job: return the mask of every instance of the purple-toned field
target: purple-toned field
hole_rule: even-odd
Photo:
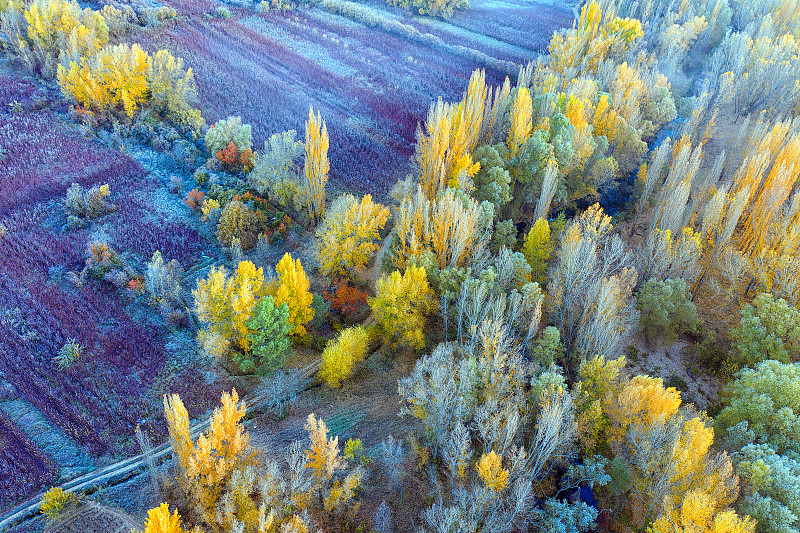
[[[147,310],[131,315],[132,299],[109,283],[89,280],[80,288],[65,280],[64,272],[82,270],[89,237],[88,229],[66,231],[60,201],[72,181],[87,187],[108,182],[117,211],[103,220],[113,225],[113,246],[121,252],[134,252],[147,259],[158,248],[169,258],[176,257],[187,267],[198,259],[202,246],[201,237],[192,229],[176,222],[147,222],[153,218],[140,194],[157,186],[133,159],[83,138],[53,110],[41,109],[50,96],[32,81],[0,76],[0,142],[4,156],[0,162],[0,344],[0,380],[5,396],[24,399],[73,442],[94,457],[134,452],[132,432],[140,420],[155,440],[165,435],[158,408],[160,396],[153,382],[165,369],[165,331]],[[0,410],[0,480],[0,509],[57,477],[58,465]],[[179,376],[168,376],[170,390],[193,397],[195,415],[216,401],[219,391],[211,391],[206,399],[188,371]],[[85,354],[66,370],[59,370],[52,359],[70,337],[85,346]]]
[[[430,103],[439,97],[449,100],[460,98],[473,69],[486,67],[480,60],[481,56],[512,67],[503,72],[487,67],[487,80],[496,85],[510,72],[517,73],[511,62],[522,64],[542,53],[553,30],[571,24],[572,14],[568,9],[545,6],[541,19],[539,3],[514,4],[514,8],[483,8],[479,13],[459,12],[456,24],[405,16],[376,2],[369,7],[387,20],[396,20],[417,30],[416,36],[408,37],[317,8],[255,14],[253,10],[233,9],[232,19],[181,18],[170,25],[137,36],[138,43],[152,51],[163,47],[184,58],[194,71],[199,86],[203,111],[209,123],[234,114],[253,126],[255,149],[271,134],[293,128],[302,135],[310,104],[321,111],[329,130],[332,182],[357,191],[383,196],[393,183],[410,172],[417,124],[425,119]],[[212,10],[218,4],[207,0],[167,0],[180,14],[195,15]],[[507,26],[516,32],[512,43],[494,38]],[[504,20],[513,15],[516,21]]]

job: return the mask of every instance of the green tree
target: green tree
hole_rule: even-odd
[[[756,533],[784,533],[796,531],[800,528],[800,461],[776,453],[769,445],[761,444],[746,445],[735,457],[739,460],[737,467],[737,472],[743,481],[744,490],[739,502],[741,511],[757,519]]]
[[[688,287],[684,279],[669,279],[662,281],[651,279],[645,283],[637,294],[637,308],[640,312],[639,323],[640,328],[644,333],[648,342],[652,342],[655,338],[660,337],[668,341],[674,341],[679,334],[686,332],[698,333],[700,324],[696,306],[691,300],[691,295]]]
[[[253,310],[252,318],[246,323],[250,331],[247,335],[251,348],[251,353],[234,354],[234,359],[244,372],[248,372],[258,367],[261,372],[270,372],[280,368],[283,364],[289,345],[288,335],[292,327],[289,321],[288,305],[284,303],[276,306],[271,296],[264,296],[258,302]]]
[[[766,359],[772,359],[787,363],[791,360],[797,360],[800,347],[800,312],[783,299],[775,299],[770,293],[761,293],[755,299],[752,304],[745,304],[741,310],[741,320],[738,326],[731,331],[733,346],[740,361],[745,364],[753,364]]]
[[[751,442],[767,443],[779,453],[783,454],[789,450],[800,454],[800,364],[786,364],[773,360],[767,360],[756,364],[755,368],[745,368],[736,373],[736,379],[724,389],[723,395],[726,405],[716,419],[717,425],[731,437],[735,434],[740,439]]]
[[[558,361],[564,354],[564,347],[561,341],[558,329],[552,326],[549,326],[544,329],[536,340],[531,350],[531,358],[546,368]]]

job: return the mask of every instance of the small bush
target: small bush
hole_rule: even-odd
[[[256,214],[249,210],[245,204],[240,201],[231,201],[221,212],[217,229],[217,237],[221,245],[228,247],[232,246],[234,239],[239,239],[243,250],[254,248],[256,241],[256,232],[257,218]]]
[[[122,263],[117,254],[107,243],[101,242],[91,242],[87,250],[87,256],[85,270],[97,279],[103,279],[106,274],[112,270],[122,266]]]
[[[175,258],[166,264],[159,250],[155,250],[150,262],[147,263],[147,269],[145,273],[145,285],[153,303],[157,303],[164,302],[170,305],[176,305],[183,302],[183,292],[180,282],[183,273],[183,269]]]
[[[231,142],[239,153],[243,153],[252,150],[252,130],[250,124],[242,124],[240,116],[232,116],[225,119],[221,119],[209,128],[205,137],[205,144],[210,153],[216,156],[217,153],[228,148]]]
[[[232,15],[230,11],[227,7],[223,6],[217,6],[214,11],[214,15],[218,18],[225,19],[229,19]]]
[[[66,492],[59,487],[55,487],[48,490],[42,497],[39,507],[40,513],[45,514],[49,522],[55,522],[61,518],[66,508],[80,501],[81,497],[74,494]]]
[[[70,366],[80,358],[85,348],[73,338],[71,338],[61,347],[58,353],[54,358],[54,362],[57,366],[59,370],[64,370]]]
[[[469,9],[469,0],[387,0],[387,4],[402,8],[411,11],[412,13],[446,19],[451,18],[456,9]]]
[[[366,356],[369,341],[369,337],[365,328],[361,326],[344,329],[336,340],[329,342],[323,353],[323,362],[319,373],[320,377],[331,387],[339,387],[342,380],[347,378],[352,372],[354,365]]]
[[[87,191],[77,183],[73,183],[67,191],[64,205],[68,215],[84,219],[94,219],[112,211],[115,208],[105,200],[110,194],[109,184],[95,185]]]

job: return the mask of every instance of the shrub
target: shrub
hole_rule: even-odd
[[[469,8],[469,0],[387,0],[387,4],[392,5],[406,9],[416,14],[448,19],[452,16],[455,9],[465,9]]]
[[[180,304],[183,300],[183,292],[180,282],[183,274],[183,270],[177,260],[174,259],[167,263],[164,262],[162,255],[158,249],[153,254],[151,261],[147,263],[147,269],[145,273],[145,286],[153,302],[157,304],[163,301],[169,304]]]
[[[137,45],[121,44],[104,48],[93,55],[80,58],[80,62],[70,61],[68,69],[59,64],[57,75],[58,83],[63,93],[88,109],[96,111],[102,114],[115,112],[120,105],[128,117],[132,117],[138,106],[146,100],[148,93],[147,73],[148,63],[148,54]]]
[[[343,330],[335,341],[330,341],[322,354],[323,362],[319,373],[320,377],[331,387],[339,387],[342,380],[346,379],[352,372],[354,365],[365,358],[368,346],[369,337],[364,327],[357,326]]]
[[[284,303],[276,306],[274,300],[271,296],[263,296],[253,310],[252,317],[246,324],[250,331],[247,335],[252,351],[249,353],[235,354],[234,359],[243,372],[248,372],[257,368],[263,373],[271,372],[279,368],[283,365],[289,345],[288,334],[292,327],[288,320],[289,316],[288,305]]]
[[[309,290],[310,284],[299,259],[293,260],[290,254],[286,253],[276,266],[276,271],[280,279],[271,282],[266,290],[268,294],[274,295],[276,305],[287,303],[289,314],[289,321],[293,326],[290,332],[291,335],[302,336],[306,334],[305,324],[312,320],[315,312],[311,305],[313,297]]]
[[[369,302],[385,338],[396,344],[404,344],[416,349],[424,347],[425,343],[424,329],[426,316],[438,307],[428,281],[426,271],[421,267],[409,266],[402,275],[397,270],[388,276],[382,276],[376,283],[376,298],[370,298]]]
[[[248,335],[251,331],[247,324],[251,317],[258,301],[263,296],[263,272],[261,268],[256,269],[252,262],[244,261],[239,263],[236,271],[229,276],[224,267],[212,268],[206,278],[198,280],[196,289],[192,291],[198,319],[207,326],[198,336],[199,343],[210,353],[220,356],[231,346],[243,352],[251,350]]]
[[[96,279],[103,279],[106,274],[122,265],[117,253],[104,242],[91,242],[87,250],[87,256],[85,269]]]
[[[151,108],[173,123],[188,130],[198,133],[205,123],[199,110],[195,107],[198,103],[198,95],[192,69],[184,69],[183,59],[174,57],[166,50],[160,50],[148,58],[147,82],[150,90],[150,97],[149,104]]]
[[[231,116],[226,119],[220,120],[210,127],[205,136],[205,144],[210,153],[216,156],[220,152],[228,148],[232,142],[238,154],[245,153],[252,150],[252,132],[250,124],[242,124],[240,116]]]
[[[110,189],[108,184],[98,185],[91,187],[88,191],[78,184],[74,182],[67,191],[64,203],[65,209],[69,215],[86,219],[91,219],[99,217],[113,210],[113,206],[105,200],[110,194]]]
[[[560,333],[558,329],[552,326],[549,326],[544,328],[531,349],[531,356],[532,360],[537,362],[545,368],[549,368],[553,364],[562,359],[565,353],[565,349],[560,339]]]
[[[218,18],[225,19],[229,19],[232,15],[230,11],[227,7],[223,6],[217,6],[214,11],[214,15]]]
[[[7,42],[13,54],[21,60],[30,70],[48,79],[56,75],[58,64],[66,65],[80,60],[82,56],[93,53],[105,46],[108,41],[108,28],[102,14],[87,8],[82,11],[77,1],[68,0],[34,0],[29,3],[8,1],[0,23],[0,31],[8,36]]]
[[[363,268],[379,248],[375,241],[379,240],[381,231],[389,217],[389,209],[382,205],[373,203],[371,195],[367,194],[359,201],[351,195],[345,194],[336,199],[331,206],[322,225],[317,229],[318,240],[317,255],[320,262],[319,270],[324,276],[337,275],[351,275],[354,269]]]
[[[60,519],[64,510],[70,505],[77,503],[81,498],[75,494],[66,492],[59,487],[54,487],[45,492],[40,501],[39,509],[40,513],[45,514],[50,522],[54,522]]]
[[[347,317],[355,317],[359,315],[367,305],[367,301],[368,293],[353,286],[349,285],[347,281],[341,279],[336,282],[336,290],[332,295],[326,291],[322,293],[323,298],[330,301],[331,308],[340,312]]]
[[[745,304],[741,310],[741,320],[738,326],[730,331],[734,349],[740,361],[744,364],[753,364],[766,359],[772,359],[787,363],[792,359],[797,359],[800,348],[800,312],[783,299],[775,299],[770,293],[761,293],[755,299],[752,304]]]
[[[244,250],[249,249],[254,247],[256,243],[256,232],[257,216],[243,203],[237,200],[227,204],[220,214],[219,222],[217,228],[217,237],[220,244],[226,247],[232,246],[234,239],[238,239],[241,245]]]
[[[54,358],[54,363],[58,366],[59,370],[64,370],[70,366],[80,358],[83,352],[84,348],[76,339],[70,338],[59,350],[58,354]]]
[[[646,336],[648,342],[652,342],[658,336],[670,341],[676,339],[679,334],[686,332],[699,333],[700,321],[695,304],[691,300],[691,294],[684,279],[669,279],[662,281],[650,278],[636,295],[638,309],[640,313],[639,326]]]

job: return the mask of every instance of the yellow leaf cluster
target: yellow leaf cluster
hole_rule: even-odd
[[[553,247],[550,239],[551,235],[549,223],[543,218],[539,218],[531,228],[526,237],[522,251],[531,268],[531,280],[538,282],[541,286],[546,280],[546,276],[548,261],[553,251]]]
[[[425,196],[421,186],[418,186],[415,196],[403,200],[395,227],[398,242],[395,248],[395,263],[398,268],[404,268],[409,257],[423,253],[427,250],[433,251],[441,269],[450,266],[462,266],[467,263],[471,253],[475,248],[485,229],[487,217],[480,204],[471,198],[464,201],[452,190],[448,190],[438,198],[432,201]]]
[[[327,127],[319,112],[315,116],[310,106],[308,119],[306,123],[305,166],[305,184],[307,196],[309,218],[313,220],[319,220],[323,217],[325,210],[325,185],[328,179],[329,163],[327,154],[329,146],[329,140]]]
[[[424,329],[426,316],[438,307],[438,303],[428,281],[426,272],[423,267],[411,266],[401,275],[398,270],[387,276],[382,276],[376,283],[376,297],[369,300],[370,306],[386,338],[392,340],[397,344],[404,344],[416,349],[424,347],[425,343]]]
[[[293,260],[290,254],[286,253],[276,266],[276,271],[279,278],[267,285],[266,293],[274,297],[276,307],[286,302],[289,312],[288,322],[293,326],[289,334],[302,336],[306,334],[305,324],[313,319],[315,312],[311,305],[313,297],[309,290],[310,284],[309,280],[303,269],[300,259]]]
[[[509,153],[509,159],[516,156],[521,145],[527,140],[531,133],[532,127],[532,100],[529,90],[523,87],[519,89],[513,105],[511,119],[511,125],[507,142]]]
[[[90,56],[81,57],[79,64],[73,60],[66,69],[62,64],[58,68],[57,78],[62,91],[65,95],[73,98],[85,107],[103,113],[114,111],[118,106],[122,106],[126,115],[131,118],[139,105],[146,100],[148,93],[147,73],[148,63],[148,54],[138,45],[121,44],[114,46],[109,46]]]
[[[430,107],[424,130],[417,130],[416,160],[419,168],[419,182],[427,198],[435,199],[439,191],[445,189],[449,183],[459,183],[465,181],[461,173],[474,175],[479,169],[478,163],[466,163],[465,156],[470,155],[478,145],[484,125],[484,116],[486,112],[488,89],[485,82],[485,71],[477,70],[472,73],[465,97],[458,104],[444,103],[441,98]]]
[[[664,423],[678,412],[681,401],[680,392],[673,387],[665,389],[662,379],[640,375],[634,377],[624,385],[616,398],[607,396],[604,400],[604,409],[610,420],[611,424],[609,440],[611,444],[620,443],[630,427],[634,425],[646,428],[657,422]]]
[[[340,274],[347,275],[354,269],[363,267],[380,247],[375,243],[380,237],[380,231],[385,225],[390,216],[388,208],[380,204],[373,203],[371,195],[367,194],[359,202],[349,195],[337,200],[327,214],[319,237],[317,255],[320,262],[319,268],[321,273],[326,276]]]
[[[358,362],[363,360],[366,355],[369,339],[369,335],[363,326],[349,327],[342,331],[335,341],[329,342],[322,355],[323,360],[319,375],[330,387],[338,387],[343,379],[347,378],[352,372],[354,365]]]
[[[492,451],[487,454],[483,454],[476,465],[476,470],[481,480],[486,487],[495,492],[502,492],[508,485],[509,475],[509,471],[503,468],[501,458],[496,452]]]
[[[308,417],[304,428],[308,431],[311,442],[311,449],[306,451],[306,467],[312,470],[318,486],[325,486],[331,479],[334,473],[341,465],[341,458],[339,457],[338,436],[328,440],[328,429],[325,423],[322,419],[317,420],[312,412]]]
[[[162,503],[159,507],[153,508],[148,511],[148,516],[145,522],[145,528],[143,533],[184,533],[185,531],[181,525],[181,518],[177,511],[170,515],[169,507],[167,503]]]
[[[712,497],[701,491],[691,491],[685,495],[681,503],[675,506],[667,505],[667,511],[659,517],[648,531],[648,533],[755,533],[756,522],[748,516],[741,518],[731,509],[726,509],[719,512],[716,503]]]
[[[227,276],[227,270],[223,267],[212,268],[205,279],[198,280],[196,289],[192,291],[195,301],[195,308],[199,320],[207,325],[207,333],[217,336],[245,352],[251,350],[247,336],[250,331],[247,324],[258,301],[264,295],[263,280],[263,270],[249,261],[241,261],[232,276]],[[215,353],[219,356],[223,353]]]
[[[214,512],[216,505],[234,471],[243,466],[250,458],[249,436],[240,423],[246,412],[244,401],[240,402],[237,391],[233,389],[231,393],[223,392],[221,399],[222,406],[213,411],[208,431],[198,437],[196,442],[192,442],[189,430],[188,414],[178,395],[164,396],[165,413],[168,423],[171,441],[184,474],[183,481],[199,509],[209,523],[214,523]]]
[[[582,73],[595,72],[601,60],[610,57],[623,55],[630,47],[634,41],[644,35],[641,24],[638,20],[617,18],[610,13],[603,13],[598,3],[594,0],[584,6],[576,26],[567,32],[554,34],[549,47],[550,57],[550,66],[557,74],[564,74],[569,68],[577,68]]]

